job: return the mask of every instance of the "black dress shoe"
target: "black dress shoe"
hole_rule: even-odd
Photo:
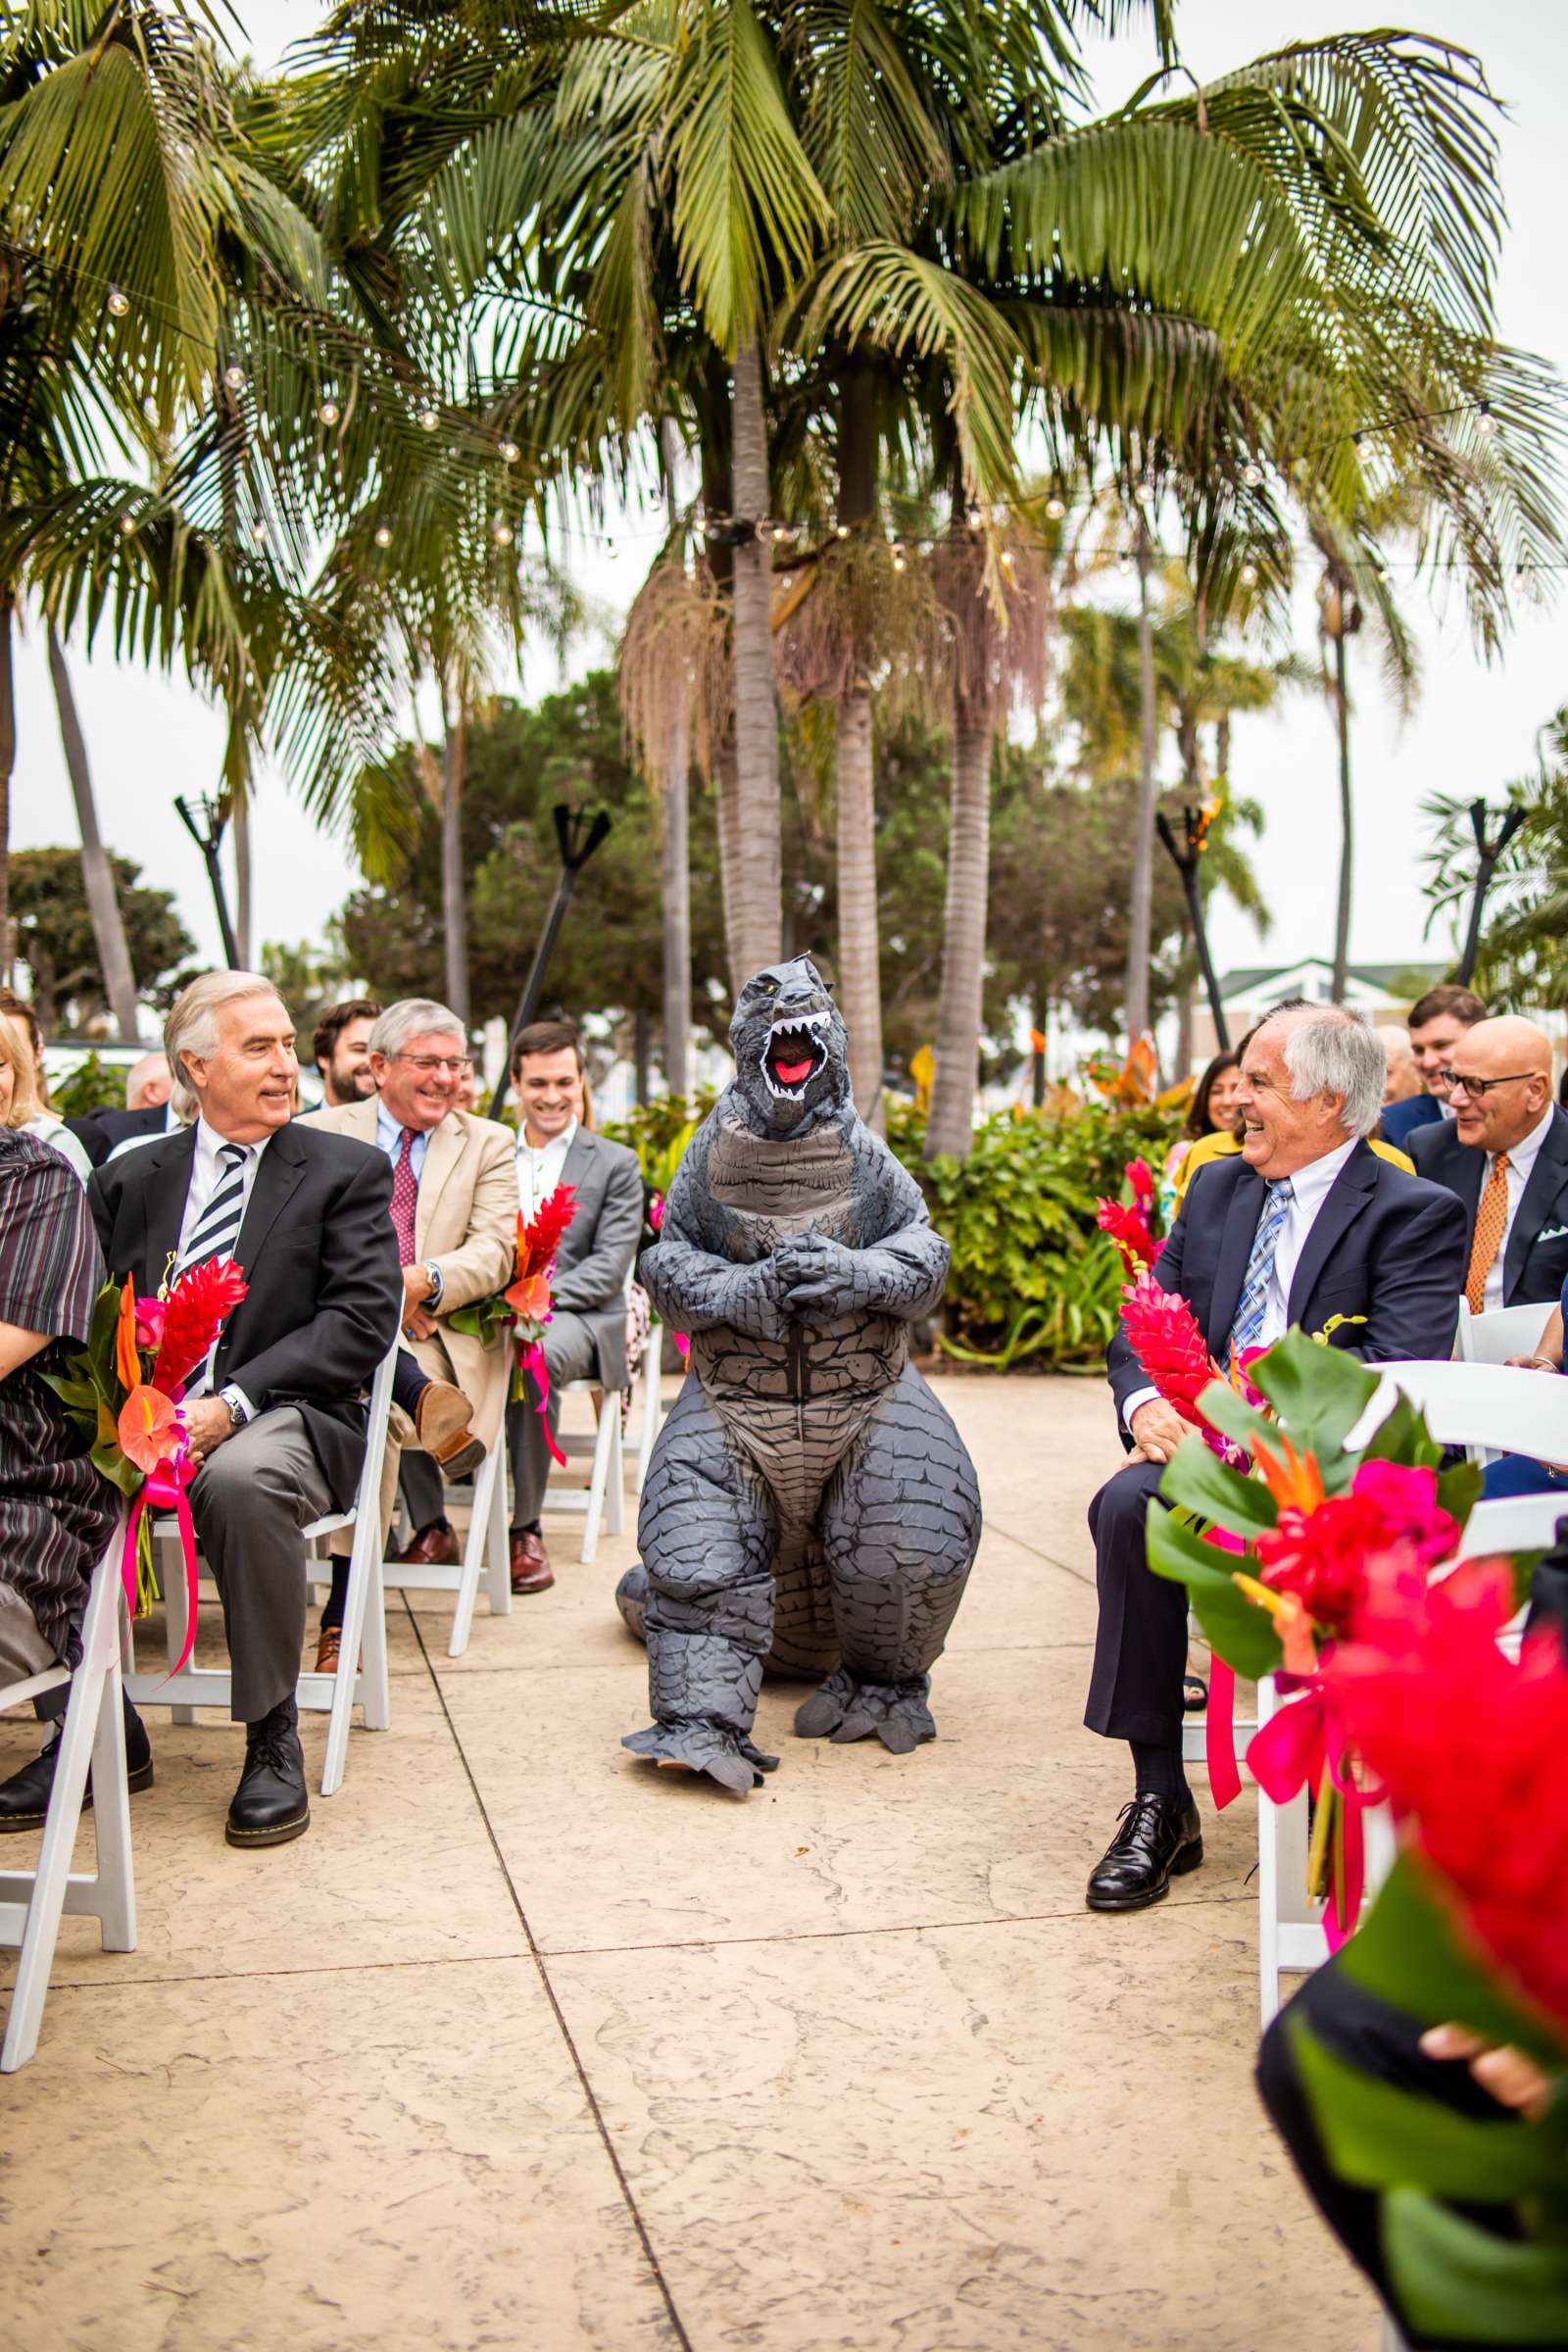
[[[292,1701],[286,1701],[259,1723],[248,1726],[245,1766],[224,1826],[227,1843],[244,1847],[280,1844],[301,1837],[309,1827],[310,1815],[302,1752]]]
[[[1170,1878],[1197,1869],[1203,1859],[1200,1819],[1194,1803],[1180,1805],[1162,1796],[1139,1795],[1123,1809],[1117,1834],[1088,1881],[1087,1905],[1093,1911],[1128,1911],[1148,1906],[1167,1894]]]
[[[0,1785],[0,1835],[40,1829],[44,1826],[64,1730],[61,1726],[36,1757]],[[152,1753],[146,1728],[126,1699],[124,1706],[127,1781],[131,1793],[150,1788],[154,1778]],[[84,1809],[92,1805],[92,1784],[89,1770],[82,1800]]]

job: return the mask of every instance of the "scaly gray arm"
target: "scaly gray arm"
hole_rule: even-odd
[[[780,1280],[774,1258],[739,1265],[704,1247],[705,1235],[701,1207],[707,1192],[708,1142],[701,1131],[684,1157],[668,1196],[659,1242],[642,1254],[638,1277],[648,1291],[660,1320],[687,1334],[725,1326],[754,1339],[779,1340],[786,1334]]]

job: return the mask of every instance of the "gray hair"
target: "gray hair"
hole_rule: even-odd
[[[467,1048],[467,1025],[448,1006],[431,1000],[410,999],[397,1001],[384,1008],[373,1023],[368,1042],[368,1050],[391,1059],[401,1053],[411,1037],[423,1034],[446,1033],[457,1035]]]
[[[166,1019],[162,1038],[176,1096],[195,1103],[180,1056],[183,1052],[207,1060],[219,1051],[219,1012],[226,1004],[265,994],[283,1004],[275,984],[264,976],[251,972],[226,970],[204,973],[180,992]],[[176,1114],[185,1118],[184,1101],[176,1102]]]
[[[1326,1007],[1292,1021],[1286,1033],[1283,1052],[1295,1101],[1304,1102],[1325,1092],[1343,1096],[1342,1125],[1348,1137],[1366,1138],[1379,1125],[1387,1077],[1387,1056],[1381,1039],[1362,1016],[1340,1007]]]

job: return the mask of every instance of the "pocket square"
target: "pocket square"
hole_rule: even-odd
[[[1544,1243],[1553,1241],[1561,1238],[1568,1237],[1568,1225],[1559,1225],[1551,1228],[1543,1229],[1536,1237],[1538,1243]]]

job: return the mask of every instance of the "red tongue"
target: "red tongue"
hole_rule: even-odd
[[[786,1085],[795,1085],[805,1080],[811,1068],[811,1062],[808,1058],[798,1062],[787,1063],[781,1060],[775,1060],[775,1073],[780,1082]]]

